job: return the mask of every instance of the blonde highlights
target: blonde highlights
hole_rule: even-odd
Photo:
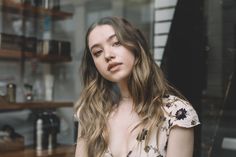
[[[108,25],[112,26],[119,42],[133,53],[135,57],[135,61],[133,69],[128,80],[128,89],[134,101],[134,109],[141,118],[141,123],[138,125],[144,125],[148,127],[145,129],[151,130],[157,125],[162,123],[163,112],[162,107],[163,104],[162,99],[166,94],[177,93],[166,81],[160,68],[156,65],[146,40],[140,31],[129,23],[127,20],[117,17],[105,17],[92,25],[88,30],[86,35],[84,55],[83,56],[81,68],[84,86],[79,99],[75,106],[76,111],[79,111],[79,128],[81,133],[79,138],[83,138],[87,144],[87,153],[89,157],[100,157],[104,154],[108,147],[108,142],[107,119],[112,109],[116,108],[119,100],[119,93],[115,89],[115,84],[105,79],[100,75],[95,66],[88,45],[88,38],[91,31],[98,25]],[[145,143],[147,143],[150,137],[148,135]]]

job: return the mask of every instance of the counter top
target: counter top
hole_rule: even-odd
[[[0,152],[1,155],[0,156],[3,157],[74,157],[75,147],[74,145],[61,145],[51,151],[45,150],[41,151],[37,151],[33,148],[26,148],[23,150],[12,151],[6,152]]]
[[[0,103],[0,110],[12,110],[29,109],[35,109],[46,108],[50,108],[67,107],[73,107],[73,102],[50,102],[45,101],[41,102],[30,102],[14,103]]]

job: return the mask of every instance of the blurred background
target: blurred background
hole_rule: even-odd
[[[84,36],[89,24],[104,16],[122,16],[126,18],[142,30],[149,43],[150,48],[157,63],[163,69],[169,82],[183,93],[190,101],[198,113],[201,123],[195,130],[195,148],[194,157],[236,157],[236,126],[234,120],[236,119],[235,82],[236,23],[236,0],[230,0],[109,0],[0,0],[0,99],[0,147],[11,151],[0,150],[7,155],[17,152],[28,151],[34,156],[33,150],[51,150],[51,155],[57,152],[56,156],[69,156],[66,152],[73,154],[73,149],[76,139],[77,124],[74,115],[73,105],[78,99],[81,88],[79,68],[84,47]],[[55,138],[53,143],[47,142],[38,148],[36,135],[42,135],[37,130],[41,123],[37,120],[42,119],[43,127],[42,131],[50,133],[41,137]],[[13,143],[12,139],[21,139]],[[44,156],[51,156],[48,151]],[[46,122],[45,117],[51,120]],[[43,154],[36,154],[37,157]]]

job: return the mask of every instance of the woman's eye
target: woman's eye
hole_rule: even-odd
[[[119,41],[115,42],[114,41],[113,46],[120,46],[121,45]]]
[[[92,54],[96,57],[98,57],[102,52],[102,50],[97,50],[99,51],[96,51]]]

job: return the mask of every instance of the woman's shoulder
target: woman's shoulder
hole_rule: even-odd
[[[163,100],[163,106],[164,110],[170,114],[173,114],[171,113],[175,110],[177,110],[181,108],[189,108],[189,107],[193,109],[192,105],[186,100],[185,100],[173,95],[168,95],[164,97]]]
[[[173,95],[168,95],[167,97],[163,98],[163,109],[165,117],[166,122],[167,121],[170,128],[176,125],[182,127],[189,128],[197,125],[200,124],[198,116],[196,111],[192,105],[186,100],[185,100]]]

